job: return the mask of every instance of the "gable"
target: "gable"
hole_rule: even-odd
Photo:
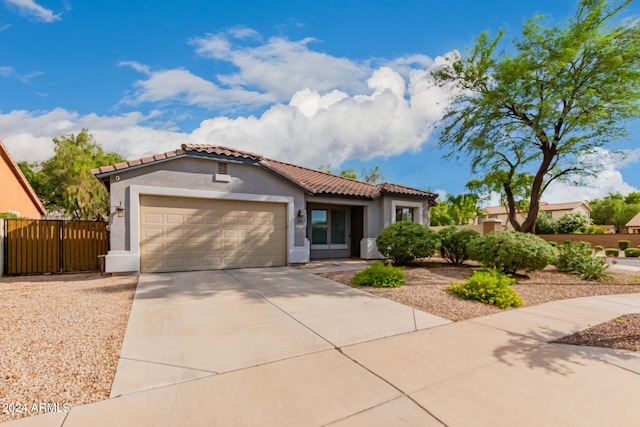
[[[0,212],[15,212],[20,216],[30,218],[39,218],[46,214],[46,210],[17,165],[1,142],[0,143],[0,184],[2,187],[0,194]]]

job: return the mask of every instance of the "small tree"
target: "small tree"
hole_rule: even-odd
[[[494,40],[486,33],[482,33],[466,58],[454,52],[434,75],[437,84],[448,89],[458,88],[457,96],[444,117],[439,146],[448,149],[448,158],[468,157],[473,172],[481,172],[495,178],[506,198],[510,222],[517,231],[533,232],[542,195],[552,182],[559,179],[582,180],[597,173],[599,165],[584,161],[584,156],[603,155],[601,148],[616,140],[629,136],[627,122],[638,119],[640,111],[640,21],[632,19],[613,22],[632,0],[580,0],[574,17],[564,25],[546,28],[541,15],[530,19],[523,28],[521,37],[508,49],[499,52],[498,47],[503,37],[502,30]],[[528,173],[533,175],[526,218],[521,224],[517,218],[517,198],[514,192],[517,178]]]
[[[410,263],[417,258],[429,257],[433,255],[438,247],[440,241],[438,233],[418,223],[407,221],[400,221],[385,228],[376,240],[376,244],[379,252],[387,258],[391,258],[394,263],[400,265],[405,265]]]
[[[24,174],[43,203],[48,210],[60,210],[72,218],[86,220],[102,219],[108,215],[109,197],[107,190],[95,177],[91,172],[92,168],[122,162],[126,160],[117,153],[104,151],[87,129],[83,129],[78,135],[66,134],[54,139],[54,155],[50,158],[43,162],[30,165],[22,161],[19,165]]]
[[[536,224],[536,234],[556,234],[556,223],[553,219],[549,218],[543,213],[537,217]]]

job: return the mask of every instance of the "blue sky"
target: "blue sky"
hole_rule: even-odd
[[[42,160],[52,155],[52,138],[88,127],[103,147],[131,158],[172,150],[184,142],[218,144],[256,152],[276,159],[313,167],[330,163],[336,168],[369,168],[379,164],[389,181],[458,195],[471,177],[467,164],[442,160],[442,152],[435,148],[438,139],[433,127],[446,107],[449,94],[433,86],[428,71],[449,52],[471,46],[482,31],[504,29],[509,40],[517,36],[524,22],[534,14],[544,14],[559,22],[573,15],[575,0],[507,0],[442,2],[428,1],[203,1],[133,0],[104,2],[64,0],[0,0],[0,138],[17,160]],[[602,197],[610,191],[630,192],[640,188],[640,139],[635,125],[632,139],[615,144],[611,148],[630,150],[626,161],[608,164],[590,189],[554,185],[544,199],[554,202]],[[624,16],[640,17],[640,4],[631,4]]]

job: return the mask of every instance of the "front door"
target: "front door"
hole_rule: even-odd
[[[361,254],[360,247],[360,243],[364,236],[363,229],[363,206],[351,206],[351,227],[350,231],[351,251],[351,257],[355,257],[360,258]]]

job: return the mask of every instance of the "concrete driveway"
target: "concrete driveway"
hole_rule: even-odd
[[[53,413],[14,422],[21,426],[292,426],[477,426],[570,426],[639,425],[640,357],[634,352],[615,352],[550,344],[551,340],[626,313],[640,311],[640,294],[584,298],[554,302],[452,324],[441,318],[315,276],[305,269],[279,268],[145,275],[140,278],[110,400],[72,408],[70,413]]]

